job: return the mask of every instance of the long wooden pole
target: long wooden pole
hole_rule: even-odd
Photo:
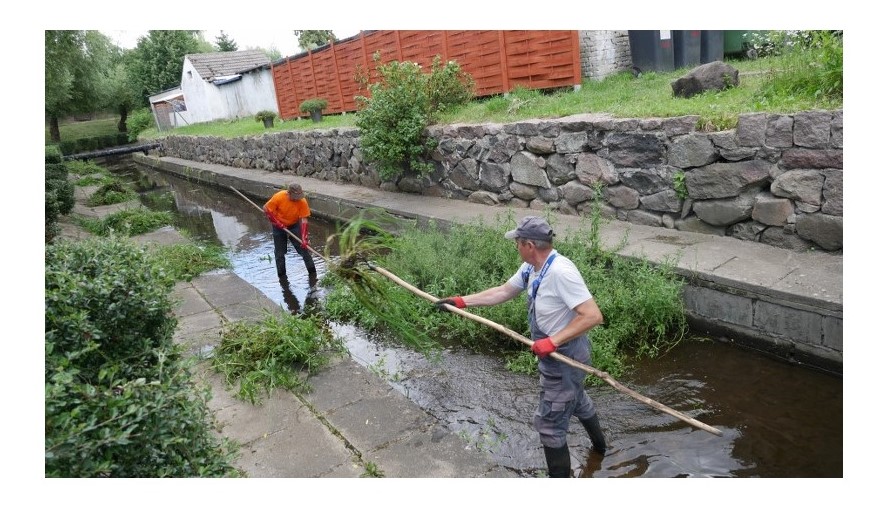
[[[564,363],[582,370],[599,378],[606,382],[618,391],[626,394],[643,403],[675,417],[696,427],[718,436],[723,436],[721,431],[656,401],[642,395],[619,383],[607,373],[574,360],[556,352],[552,352],[550,356]],[[528,346],[532,345],[533,341],[506,327],[482,317],[450,305],[445,305],[447,310],[490,327]],[[369,262],[369,267],[398,285],[431,302],[435,302],[439,299],[425,292],[405,281],[386,269]],[[264,210],[254,203],[250,199],[233,187],[228,187],[262,212]],[[288,234],[302,244],[302,240],[286,229]],[[320,257],[325,258],[320,253],[308,246],[306,248]]]

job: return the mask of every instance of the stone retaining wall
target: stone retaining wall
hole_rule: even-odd
[[[428,177],[403,176],[384,182],[362,156],[357,129],[339,129],[309,132],[279,132],[244,138],[172,136],[162,139],[160,154],[201,162],[290,173],[296,175],[438,197],[461,199],[489,205],[503,205],[587,216],[593,205],[597,186],[601,209],[606,217],[639,224],[733,237],[799,251],[814,249],[841,253],[843,209],[843,114],[839,111],[806,111],[792,115],[759,113],[741,115],[736,129],[716,132],[697,132],[698,116],[642,119],[618,119],[592,113],[551,120],[535,120],[506,124],[467,124],[432,127],[427,131],[439,144],[431,156],[436,170]]]

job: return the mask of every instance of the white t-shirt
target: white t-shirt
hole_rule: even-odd
[[[591,294],[577,268],[572,261],[553,250],[550,255],[557,254],[549,267],[538,288],[535,306],[536,320],[539,327],[546,335],[551,336],[563,329],[575,316],[574,308],[592,298]],[[513,286],[532,293],[532,284],[542,271],[536,271],[529,263],[523,263],[519,269],[507,282]],[[530,274],[526,287],[524,286],[522,272],[529,269]]]

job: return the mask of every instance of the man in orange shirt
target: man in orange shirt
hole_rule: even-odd
[[[308,249],[308,218],[311,212],[300,185],[292,182],[287,189],[279,191],[272,196],[263,207],[265,213],[273,226],[274,255],[278,275],[280,279],[287,279],[285,259],[289,239],[298,253],[302,258],[309,273],[310,285],[316,280],[316,270],[314,261]],[[302,244],[287,234],[286,229],[302,240]]]

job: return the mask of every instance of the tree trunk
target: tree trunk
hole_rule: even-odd
[[[126,120],[127,121],[128,112],[127,107],[123,106],[119,106],[119,111],[120,119],[117,126],[120,133],[128,133]]]
[[[61,141],[60,134],[58,117],[53,115],[54,116],[50,116],[50,140],[57,143]]]

